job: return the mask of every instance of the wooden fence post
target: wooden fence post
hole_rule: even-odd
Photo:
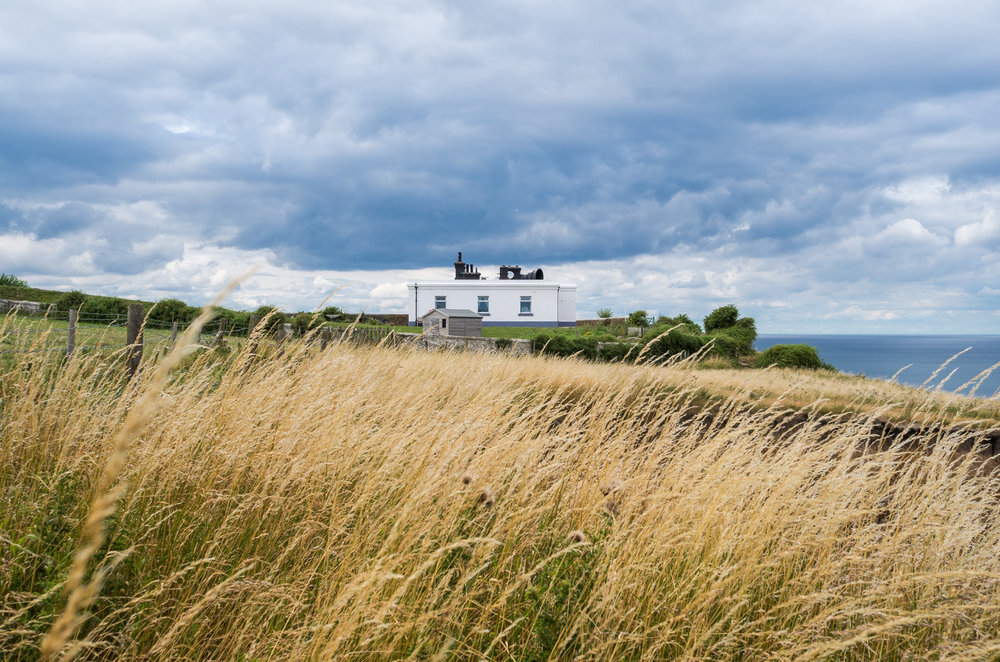
[[[142,357],[143,346],[143,341],[141,329],[143,320],[142,304],[138,303],[128,304],[127,329],[127,344],[129,348],[127,366],[129,379],[133,377],[137,370]]]
[[[224,342],[224,337],[227,326],[227,320],[224,318],[219,318],[219,328],[216,335],[214,342],[215,346],[221,346]]]
[[[74,309],[70,309],[68,312],[68,325],[67,348],[67,356],[71,356],[73,354],[75,347],[78,311]]]
[[[171,345],[173,345],[176,341],[178,333],[178,321],[174,320],[171,327]]]
[[[287,343],[293,334],[291,323],[285,323],[280,326],[280,331],[278,335],[277,350],[277,356],[279,357],[283,356],[286,343]]]
[[[261,317],[255,314],[251,314],[248,319],[247,342],[244,351],[247,355],[256,354],[259,338],[254,338],[253,334],[256,327],[259,324]]]

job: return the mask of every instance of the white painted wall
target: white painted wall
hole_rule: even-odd
[[[440,282],[408,283],[408,309],[409,324],[414,325],[418,319],[435,307],[435,296],[446,296],[446,308],[466,309],[478,312],[478,297],[482,295],[489,296],[489,314],[483,318],[483,326],[574,326],[576,321],[576,285],[566,285],[540,280],[501,281],[497,280],[457,280]],[[532,296],[532,315],[520,314],[520,296]]]

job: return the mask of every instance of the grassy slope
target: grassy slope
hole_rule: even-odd
[[[105,659],[394,659],[444,654],[459,659],[835,659],[844,660],[986,658],[1000,646],[1000,508],[997,478],[981,473],[974,454],[951,455],[961,440],[928,427],[907,445],[862,453],[872,420],[824,421],[817,415],[777,438],[778,409],[760,409],[759,383],[750,380],[709,419],[696,417],[704,377],[717,371],[587,364],[574,361],[359,348],[340,344],[321,354],[290,345],[281,357],[204,354],[187,362],[158,406],[145,428],[124,433],[126,454],[116,456],[109,440],[137,397],[94,357],[58,366],[18,355],[0,365],[4,425],[0,430],[0,596],[0,648],[12,659],[30,659],[65,602],[60,594],[98,476],[109,467],[123,491],[93,560],[107,570],[106,581],[81,632],[85,655]]]
[[[54,303],[66,292],[33,288],[29,287],[25,288],[10,286],[0,286],[0,299],[20,301],[34,301],[44,303]]]
[[[924,420],[927,416],[952,422],[971,421],[1000,426],[1000,400],[969,397],[946,391],[932,393],[878,380],[829,372],[785,369],[749,370],[731,369],[725,361],[707,361],[695,365],[669,366],[660,369],[668,378],[696,385],[702,401],[717,401],[732,398],[749,398],[765,407],[778,404],[798,409],[808,406],[822,413],[853,412],[867,414],[876,412],[881,420],[909,422]],[[45,320],[33,317],[12,317],[7,323],[6,332],[0,340],[0,351],[55,350],[65,348],[67,322],[58,320]],[[80,348],[120,348],[125,344],[126,332],[124,327],[81,323],[78,327],[76,345]],[[144,331],[146,345],[161,349],[169,343],[171,331],[164,325],[153,324]],[[357,324],[356,328],[417,334],[420,329],[413,327]],[[502,330],[532,332],[538,329],[523,327]],[[244,341],[235,336],[229,340],[235,347]],[[331,326],[346,327],[351,325],[344,323]],[[571,329],[560,329],[564,333],[572,333]],[[519,337],[514,335],[496,337]]]

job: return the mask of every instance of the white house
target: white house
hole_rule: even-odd
[[[545,281],[541,268],[522,275],[520,267],[501,266],[500,277],[495,280],[482,278],[472,265],[464,264],[459,253],[455,266],[456,273],[455,280],[447,281],[408,283],[408,321],[412,327],[429,311],[435,309],[470,309],[483,317],[483,326],[528,326],[541,327],[576,326],[576,285]]]

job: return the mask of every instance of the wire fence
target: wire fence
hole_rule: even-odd
[[[57,310],[52,306],[8,306],[5,330],[0,342],[0,354],[63,352],[68,355],[78,351],[119,350],[129,348],[130,371],[134,372],[145,350],[157,351],[169,347],[186,328],[187,323],[144,318],[141,304],[130,304],[127,315],[99,314]],[[378,343],[398,344],[402,338],[391,329],[322,327],[304,335],[311,342],[319,342],[323,348],[333,341],[373,344]],[[245,324],[233,325],[228,318],[218,318],[202,327],[197,344],[216,345],[245,342],[262,318],[252,313]],[[263,341],[278,346],[296,336],[291,323],[272,326],[256,343]]]

